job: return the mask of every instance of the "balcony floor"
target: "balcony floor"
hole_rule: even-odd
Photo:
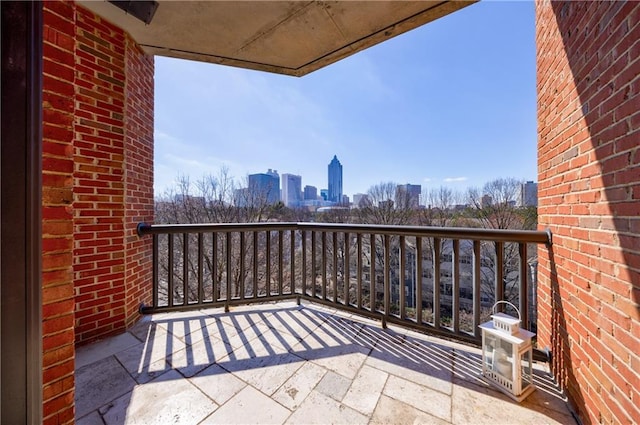
[[[109,424],[320,423],[373,423],[388,424],[427,423],[432,424],[575,423],[565,403],[542,364],[536,365],[535,381],[538,389],[519,405],[480,379],[480,350],[395,327],[382,329],[379,323],[313,304],[296,305],[294,301],[238,307],[227,313],[220,309],[158,314],[146,317],[128,332],[78,349],[76,357],[76,418],[79,425]]]

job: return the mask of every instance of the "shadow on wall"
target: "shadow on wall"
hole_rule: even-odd
[[[632,337],[640,319],[640,289],[637,278],[640,267],[640,171],[640,61],[639,57],[640,23],[640,2],[571,2],[551,2],[570,70],[564,81],[573,79],[580,104],[571,109],[571,102],[564,104],[565,96],[574,94],[572,84],[562,87],[561,75],[556,77],[554,98],[549,98],[559,116],[559,131],[567,133],[558,145],[561,149],[571,141],[570,149],[554,156],[569,164],[562,185],[565,189],[562,204],[571,207],[570,217],[577,221],[558,235],[572,238],[576,245],[570,248],[571,256],[550,253],[552,301],[552,341],[556,350],[561,349],[562,357],[553,360],[578,410],[582,421],[639,421],[640,410],[632,402],[640,393],[630,384],[639,374],[630,367],[629,358],[638,346],[638,337]],[[574,262],[585,282],[581,285],[574,282],[574,273],[566,267],[568,262]],[[592,384],[591,391],[578,388],[575,373]],[[560,297],[561,283],[575,286],[562,289],[564,294],[574,291],[566,299]],[[585,342],[588,347],[580,347],[583,354],[575,355],[576,345]],[[572,142],[573,137],[579,138],[583,129],[587,132],[580,143]],[[581,296],[586,294],[586,300],[573,301],[573,295]],[[583,360],[578,364],[571,364],[572,355]],[[573,332],[571,339],[567,333],[567,324]],[[590,398],[586,407],[584,395]],[[587,321],[595,328],[590,330]]]

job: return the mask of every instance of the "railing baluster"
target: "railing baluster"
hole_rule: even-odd
[[[519,308],[521,316],[521,325],[526,329],[530,329],[528,318],[529,317],[528,310],[529,305],[528,294],[528,274],[527,265],[528,267],[527,258],[527,244],[521,242],[519,245],[519,255],[520,259],[519,268]]]
[[[317,295],[317,284],[316,255],[316,246],[317,242],[316,231],[311,231],[311,244],[312,254],[311,252],[312,262],[311,264],[312,268],[312,296],[315,298]]]
[[[376,267],[375,263],[376,259],[376,236],[373,232],[370,235],[370,291],[369,295],[370,305],[370,311],[373,312],[377,311],[376,305],[377,301],[376,284]]]
[[[473,268],[472,272],[473,280],[473,327],[473,334],[477,339],[481,339],[481,331],[479,327],[481,318],[481,245],[481,241],[475,240],[473,243]]]
[[[197,303],[202,303],[204,300],[203,275],[203,234],[198,232],[198,248],[197,246],[198,254],[197,252],[198,257],[197,270],[198,268],[197,275],[198,286],[197,293]]]
[[[280,230],[278,233],[278,295],[283,295],[284,265],[284,240],[283,242],[284,235],[284,231]]]
[[[457,334],[460,330],[460,273],[459,269],[460,247],[460,239],[453,239],[452,264],[452,317],[453,331]]]
[[[344,305],[349,305],[350,303],[349,289],[350,285],[350,242],[349,244],[350,235],[347,231],[344,234],[344,247],[345,251],[343,269],[344,298]]]
[[[153,279],[153,287],[152,291],[153,303],[153,307],[159,307],[159,268],[158,270],[159,254],[158,252],[159,248],[159,235],[155,234],[154,233],[152,241],[152,254],[153,258],[152,261],[153,267],[152,271]]]
[[[258,241],[258,232],[254,231],[253,234],[253,262],[252,266],[253,270],[253,291],[252,298],[257,298],[258,292]]]
[[[416,322],[421,325],[423,321],[422,300],[423,296],[422,292],[423,266],[422,260],[423,250],[423,239],[420,237],[416,237],[416,249],[415,262],[415,266],[416,298]]]
[[[291,294],[295,293],[295,268],[295,239],[296,231],[291,229],[290,234],[290,289],[289,293]]]
[[[399,289],[400,317],[405,320],[406,316],[406,252],[406,241],[405,236],[400,236],[399,241],[400,270],[399,271]]]
[[[218,233],[213,231],[212,236],[212,274],[213,296],[213,303],[218,302],[220,298],[220,283],[218,277]]]
[[[322,299],[326,301],[327,273],[327,251],[326,236],[326,232],[323,231],[321,234],[322,236],[322,291]]]
[[[356,299],[358,309],[362,309],[362,262],[363,264],[362,257],[362,234],[357,232],[357,273],[357,277],[356,275],[357,281],[356,295],[357,301]]]
[[[232,232],[226,232],[226,268],[226,288],[225,307],[225,312],[228,312],[231,298],[232,275],[232,271],[231,267],[232,265],[231,246]]]
[[[434,238],[433,241],[433,313],[434,327],[439,330],[441,326],[440,313],[440,271],[441,269],[440,264],[441,238]]]
[[[272,295],[271,292],[271,231],[266,231],[266,263],[265,280],[265,284],[266,296],[268,297]]]
[[[386,233],[383,238],[384,242],[384,248],[383,252],[384,258],[384,269],[383,267],[384,279],[383,297],[384,303],[384,315],[386,319],[390,314],[390,290],[391,292],[390,283],[390,236]]]
[[[306,249],[307,243],[307,234],[305,230],[301,230],[301,251],[302,255],[301,280],[302,280],[301,285],[302,287],[301,292],[303,295],[307,295],[307,254]]]
[[[184,233],[183,236],[183,279],[182,286],[183,296],[183,300],[182,304],[186,306],[188,303],[188,292],[189,270],[188,266],[189,264],[189,237],[188,233]]]
[[[174,257],[173,259],[174,253],[174,234],[169,234],[168,237],[168,298],[168,306],[173,306],[174,304],[173,300],[174,282]]]
[[[336,303],[338,302],[338,289],[337,285],[338,275],[338,232],[332,232],[333,252],[332,259],[333,263],[332,268],[332,284],[333,302]]]
[[[239,288],[239,293],[235,295],[240,296],[240,300],[245,298],[245,257],[246,253],[245,240],[245,232],[240,232],[240,274],[239,279],[240,277]]]
[[[503,242],[496,242],[495,245],[496,249],[495,274],[495,302],[499,301],[504,300],[504,246]],[[503,304],[498,304],[497,309],[498,312],[503,311]]]

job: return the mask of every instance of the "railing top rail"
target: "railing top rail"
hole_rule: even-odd
[[[138,235],[159,234],[229,232],[295,230],[322,231],[334,231],[367,234],[381,234],[468,240],[487,240],[503,242],[535,243],[551,245],[552,237],[550,230],[543,231],[523,230],[445,227],[385,225],[365,224],[274,222],[260,222],[258,223],[213,223],[191,224],[153,224],[139,223],[137,227]]]

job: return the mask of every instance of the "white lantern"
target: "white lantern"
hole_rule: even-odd
[[[534,391],[532,368],[532,346],[531,339],[535,334],[527,330],[520,328],[520,313],[514,305],[505,301],[500,301],[493,305],[493,309],[500,303],[510,304],[518,313],[518,319],[508,315],[501,313],[491,315],[492,321],[479,325],[482,331],[482,377],[516,401],[521,401]]]

